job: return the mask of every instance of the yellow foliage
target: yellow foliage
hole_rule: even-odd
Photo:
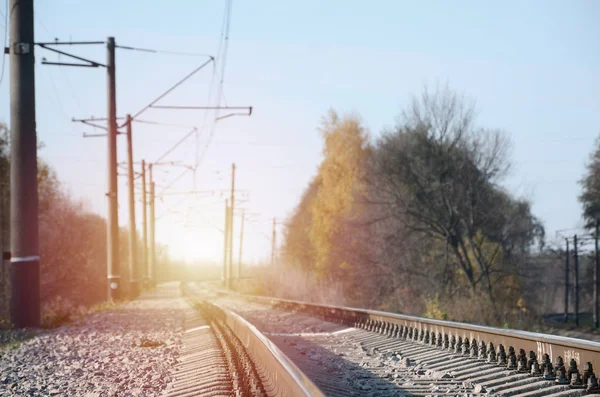
[[[324,139],[323,160],[319,168],[318,175],[320,182],[316,198],[311,205],[312,221],[310,232],[310,238],[316,252],[316,267],[321,273],[325,270],[329,261],[329,256],[332,246],[332,240],[337,230],[341,217],[349,213],[353,205],[355,194],[364,191],[363,180],[365,169],[365,162],[368,156],[367,131],[356,116],[345,116],[341,119],[334,111],[330,111],[328,116],[324,118],[320,129]],[[345,267],[350,265],[344,262]]]
[[[472,270],[474,280],[480,280],[482,274],[485,268],[489,273],[503,266],[504,260],[504,252],[502,246],[498,243],[490,241],[481,231],[477,231],[472,239],[464,239],[464,249],[461,245],[457,248],[461,256],[469,261],[473,265]],[[460,284],[464,285],[468,284],[467,276],[463,270],[457,267],[455,278]],[[505,280],[510,284],[511,280]],[[505,282],[501,280],[503,285]]]
[[[346,261],[342,261],[339,265],[339,268],[345,270],[351,269],[351,265],[347,262]]]
[[[423,315],[425,317],[434,319],[447,320],[448,316],[446,312],[441,308],[439,300],[439,296],[436,295],[435,297],[428,299],[427,298],[425,311]]]
[[[523,313],[527,312],[527,309],[523,298],[521,297],[520,296],[517,302],[517,306]]]
[[[504,256],[503,250],[500,244],[490,241],[481,231],[477,231],[472,241],[475,246],[477,246],[481,254],[480,259],[486,263],[489,269],[491,269],[502,265]],[[469,251],[470,257],[473,263],[477,263],[473,255],[473,250],[476,248],[471,246]]]

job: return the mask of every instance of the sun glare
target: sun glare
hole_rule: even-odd
[[[222,257],[223,241],[223,236],[217,231],[213,229],[210,230],[202,228],[186,228],[181,225],[165,225],[163,232],[159,235],[157,229],[157,239],[169,246],[169,254],[175,258],[184,260],[190,263],[202,261],[219,262]]]

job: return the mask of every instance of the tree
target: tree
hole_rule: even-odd
[[[285,224],[284,233],[283,254],[284,264],[287,266],[300,269],[309,272],[313,270],[315,266],[315,250],[310,239],[310,232],[312,225],[312,214],[311,209],[319,188],[320,180],[314,178],[304,192],[299,203]]]
[[[73,200],[61,184],[55,172],[46,162],[38,158],[39,233],[40,237],[40,287],[43,316],[63,315],[75,306],[90,306],[106,299],[107,285],[106,248],[106,222],[102,217],[87,210],[82,202]],[[9,143],[6,125],[0,124],[0,223],[5,249],[9,248],[9,195],[10,178]],[[8,318],[8,306],[10,277],[6,265],[2,270],[0,288],[0,324],[3,318]],[[121,229],[120,238],[120,246],[122,258],[128,258],[128,234]],[[125,291],[128,287],[128,267],[122,264],[121,275]],[[160,247],[159,260],[166,261],[166,251]]]
[[[533,215],[529,201],[515,198],[500,186],[510,166],[508,155],[509,143],[501,131],[481,128],[476,125],[473,104],[446,88],[432,93],[425,90],[420,98],[415,98],[394,130],[384,131],[373,146],[369,144],[365,128],[355,116],[341,118],[333,111],[323,120],[324,156],[318,172],[286,225],[284,250],[288,264],[321,275],[335,289],[341,285],[344,301],[353,305],[479,322],[502,324],[523,306],[523,270],[530,268],[532,247],[536,243],[543,247],[544,229],[539,220]]]
[[[498,319],[502,311],[496,307],[502,299],[497,295],[510,295],[505,299],[512,299],[518,289],[517,281],[509,277],[518,273],[517,261],[509,260],[508,255],[518,247],[520,252],[527,251],[540,231],[539,222],[530,214],[528,203],[515,201],[499,185],[510,166],[507,155],[508,142],[501,131],[479,128],[474,124],[474,106],[446,88],[430,94],[426,89],[420,99],[414,99],[412,105],[404,114],[404,121],[394,130],[383,134],[376,144],[375,155],[375,173],[378,177],[373,180],[371,189],[379,191],[379,198],[375,203],[391,209],[388,213],[402,217],[402,230],[420,236],[428,241],[427,248],[435,258],[445,250],[446,256],[443,268],[431,261],[434,270],[426,268],[421,271],[438,276],[448,297],[466,293],[464,287],[469,287],[471,297],[485,291],[494,319]]]
[[[590,228],[595,225],[596,219],[600,217],[600,136],[596,141],[596,147],[593,153],[591,153],[589,160],[586,166],[586,173],[580,181],[582,188],[582,192],[579,199],[583,207],[583,216],[586,223],[586,227]]]
[[[334,236],[339,232],[342,217],[348,215],[352,209],[355,201],[355,196],[363,190],[362,182],[370,149],[368,143],[367,132],[357,116],[345,116],[341,119],[336,112],[330,111],[322,122],[321,131],[324,141],[324,158],[319,168],[317,179],[318,186],[316,196],[311,205],[312,224],[310,230],[310,239],[315,249],[315,263],[318,273],[333,275],[352,266],[348,262],[332,256]]]

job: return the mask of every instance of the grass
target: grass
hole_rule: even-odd
[[[130,301],[128,300],[121,300],[116,302],[107,300],[92,306],[87,310],[88,314],[105,311],[110,310],[115,310],[120,308],[124,305]]]
[[[78,306],[75,305],[70,302],[59,297],[54,301],[44,306],[42,322],[42,328],[50,329],[73,323],[73,322],[91,314],[106,311],[118,309],[130,301],[128,300],[120,300],[116,302],[112,301],[104,301],[90,307]]]
[[[0,331],[0,353],[17,348],[21,343],[34,337],[39,333],[39,330],[32,329],[18,330],[4,329]]]
[[[163,345],[164,343],[162,342],[144,338],[142,338],[138,346],[139,347],[158,347]]]

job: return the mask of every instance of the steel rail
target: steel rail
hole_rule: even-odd
[[[256,365],[260,367],[267,379],[262,379],[266,389],[270,385],[268,394],[275,396],[325,396],[321,390],[269,339],[265,336],[253,325],[239,315],[228,310],[217,304],[211,304],[222,313],[222,319],[242,343]]]
[[[550,363],[559,363],[559,356],[564,362],[564,372],[568,377],[570,362],[574,360],[580,373],[588,368],[600,370],[600,343],[585,340],[539,333],[425,318],[365,309],[335,306],[261,296],[249,295],[218,289],[217,293],[231,295],[272,305],[307,312],[324,320],[344,324],[395,337],[400,337],[435,346],[447,350],[454,350],[478,359],[497,362],[496,353],[502,350],[507,356],[501,365],[506,366],[511,354],[518,355],[521,349],[527,354],[535,353],[534,361],[544,370],[542,359],[547,353]],[[554,364],[550,375],[558,380],[558,374],[553,372],[560,366]],[[529,364],[523,372],[532,372]],[[527,356],[527,361],[532,357]]]
[[[211,315],[215,316],[232,331],[235,336],[241,343],[259,372],[264,389],[269,396],[307,396],[322,397],[326,396],[273,342],[261,333],[256,327],[240,316],[215,303],[202,301],[202,304],[211,306]],[[201,300],[200,296],[193,298]]]

